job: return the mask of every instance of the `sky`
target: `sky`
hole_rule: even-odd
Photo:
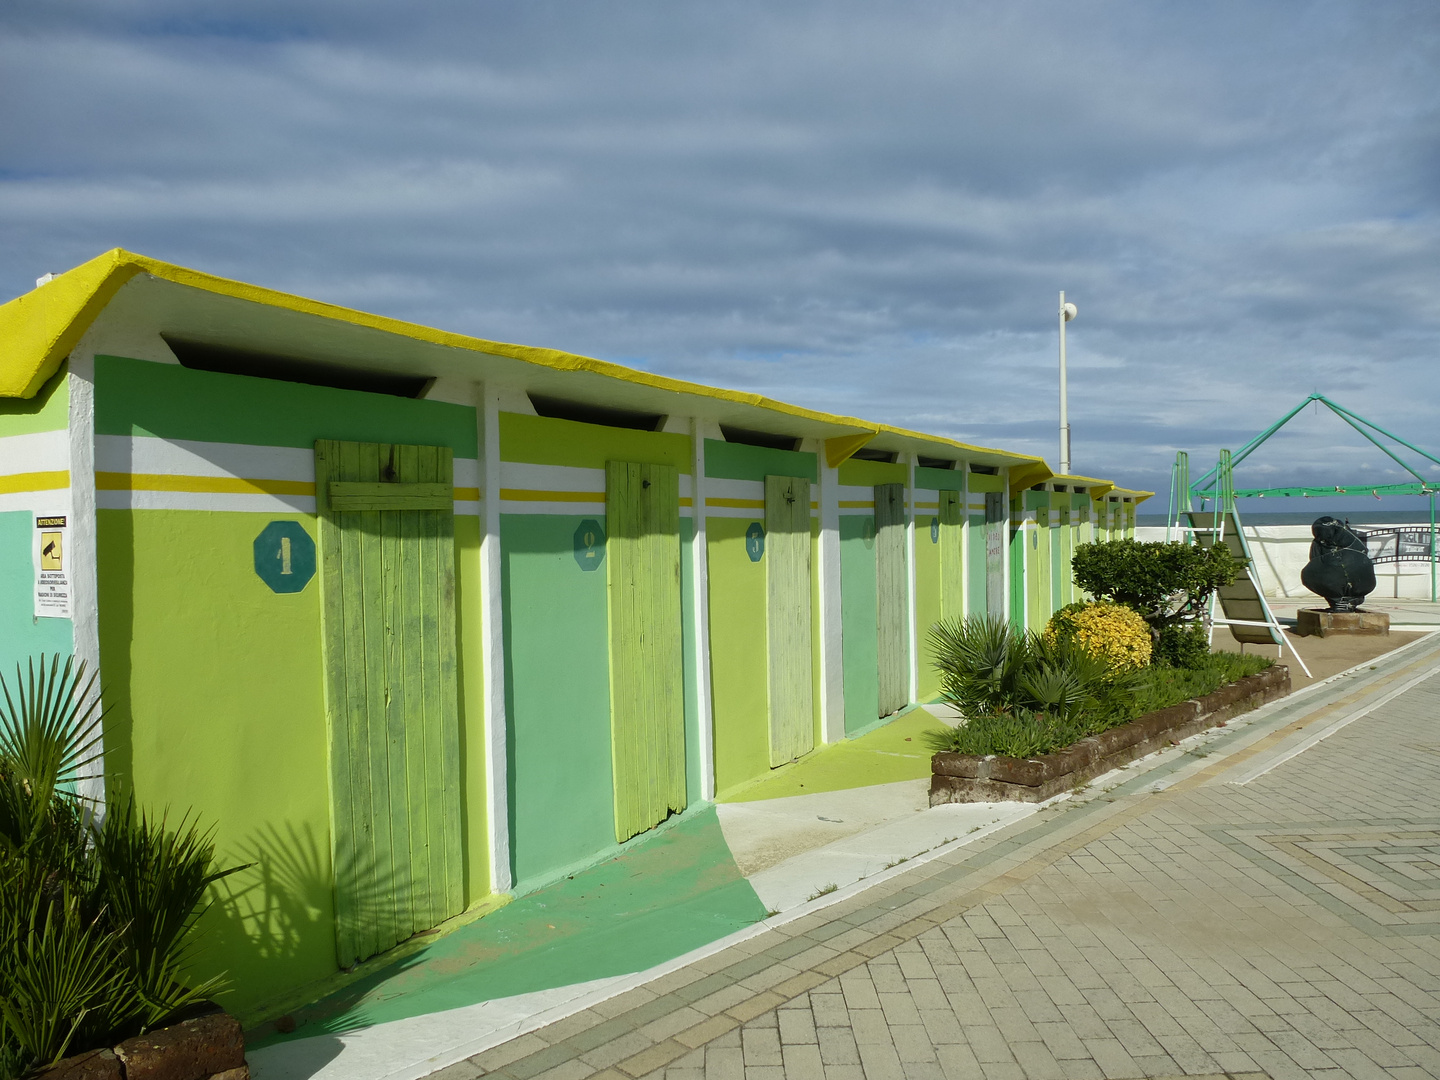
[[[658,2],[232,0],[213,18],[178,0],[50,0],[0,7],[0,299],[116,246],[261,285],[491,339],[560,348],[670,375],[1043,456],[1057,465],[1057,292],[1080,308],[1068,331],[1073,471],[1164,492],[1177,448],[1205,471],[1222,445],[1235,448],[1317,390],[1440,456],[1440,6],[1431,1],[1170,3]],[[1401,470],[1332,417],[1307,411],[1236,473],[1239,485],[1403,481]]]

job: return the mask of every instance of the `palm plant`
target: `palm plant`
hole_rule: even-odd
[[[94,679],[85,679],[84,664],[41,657],[12,688],[0,677],[0,955],[0,1080],[94,1046],[109,1044],[160,1025],[222,986],[221,978],[193,984],[183,977],[207,889],[217,880],[243,867],[215,871],[212,838],[187,816],[175,830],[136,811],[132,797],[113,798],[102,822],[78,789],[100,758],[102,712]]]

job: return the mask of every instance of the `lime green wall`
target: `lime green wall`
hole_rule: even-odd
[[[310,448],[319,437],[360,441],[452,446],[456,457],[477,457],[476,413],[470,406],[187,369],[183,367],[108,356],[96,356],[96,432],[103,435],[157,435],[163,438]]]
[[[768,667],[766,623],[766,585],[764,561],[752,562],[746,552],[745,533],[752,523],[744,518],[707,518],[710,640],[714,752],[717,795],[770,771],[767,690]]]
[[[109,713],[106,724],[106,768],[112,792],[132,791],[144,807],[178,817],[192,809],[204,827],[214,826],[220,863],[254,862],[257,866],[229,880],[204,920],[210,938],[195,967],[204,973],[226,968],[237,990],[226,1003],[243,1012],[277,990],[301,985],[335,971],[326,731],[321,675],[318,582],[291,596],[272,593],[253,571],[252,543],[267,519],[240,513],[100,510],[98,516],[101,648]],[[301,523],[314,536],[313,517],[278,515]]]
[[[763,481],[766,475],[790,476],[808,478],[812,484],[818,483],[817,455],[813,453],[789,451],[707,439],[705,443],[705,475],[712,478]]]
[[[841,464],[838,470],[838,483],[842,485],[863,486],[872,486],[888,483],[907,483],[908,470],[906,464],[850,459]]]
[[[254,863],[254,867],[225,881],[204,920],[207,942],[195,965],[200,974],[228,970],[235,988],[226,1005],[241,1012],[335,971],[326,726],[322,686],[318,580],[296,594],[273,593],[253,571],[253,539],[269,520],[296,520],[314,537],[314,516],[217,512],[100,510],[97,515],[101,648],[106,690],[106,772],[113,793],[133,792],[143,807],[176,817],[192,810],[204,828],[213,826],[221,864]],[[462,840],[466,847],[468,904],[489,892],[480,666],[465,663],[465,643],[479,641],[478,519],[461,518],[456,525],[462,740]]]
[[[999,475],[982,474],[973,472],[968,474],[968,489],[971,493],[1000,492],[1006,491],[1006,483],[1005,478]]]
[[[839,519],[841,564],[842,668],[846,733],[851,734],[866,729],[878,720],[878,657],[876,591],[877,585],[873,515],[842,515]],[[859,461],[857,465],[884,464]]]
[[[69,417],[69,390],[68,365],[63,365],[60,370],[45,383],[35,397],[28,399],[0,398],[0,437],[67,429]]]
[[[501,412],[499,427],[501,458],[506,461],[578,467],[603,468],[610,460],[670,465],[686,475],[692,471],[691,438],[684,434],[650,432],[530,415]]]
[[[942,603],[940,568],[940,548],[938,542],[932,540],[932,523],[938,527],[938,510],[917,510],[914,515],[915,529],[914,556],[915,580],[915,616],[918,657],[918,701],[928,701],[938,693],[939,679],[933,664],[934,654],[928,643],[930,628],[940,620]]]

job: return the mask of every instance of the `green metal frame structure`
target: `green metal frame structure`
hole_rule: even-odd
[[[1425,495],[1429,499],[1431,570],[1431,602],[1437,599],[1436,494],[1440,489],[1440,481],[1428,480],[1371,433],[1377,433],[1420,455],[1428,463],[1440,467],[1440,459],[1388,430],[1318,393],[1312,393],[1235,453],[1222,449],[1217,464],[1192,485],[1189,481],[1188,454],[1179,450],[1172,471],[1169,510],[1167,516],[1167,541],[1174,527],[1183,532],[1191,531],[1182,523],[1182,515],[1190,513],[1192,500],[1215,501],[1216,528],[1225,513],[1235,513],[1235,499],[1243,497],[1312,497],[1346,495]],[[1384,485],[1341,484],[1328,487],[1290,486],[1236,490],[1233,485],[1233,467],[1241,462],[1312,402],[1322,404],[1415,478],[1414,482]]]

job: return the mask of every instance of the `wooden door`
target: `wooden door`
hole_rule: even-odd
[[[606,469],[607,569],[611,735],[615,825],[617,843],[645,831],[687,805],[685,766],[678,472],[673,466],[609,462]]]
[[[901,709],[909,702],[908,620],[908,593],[906,569],[906,541],[905,488],[902,483],[875,485],[877,652],[878,676],[878,715],[884,717]]]
[[[1004,576],[1004,563],[1007,532],[1006,524],[1005,497],[1004,492],[986,492],[985,497],[985,572],[986,611],[994,618],[1004,618],[1005,613]]]
[[[809,479],[767,475],[765,479],[765,561],[767,608],[768,693],[771,767],[793,761],[814,748],[811,611],[811,504]]]
[[[964,615],[963,510],[960,491],[943,489],[938,492],[941,601],[941,619],[959,619]]]
[[[460,813],[452,452],[449,448],[321,440],[315,444],[317,509],[319,516],[322,622],[331,784],[331,838],[335,882],[337,957],[346,968],[460,912],[464,906]]]

